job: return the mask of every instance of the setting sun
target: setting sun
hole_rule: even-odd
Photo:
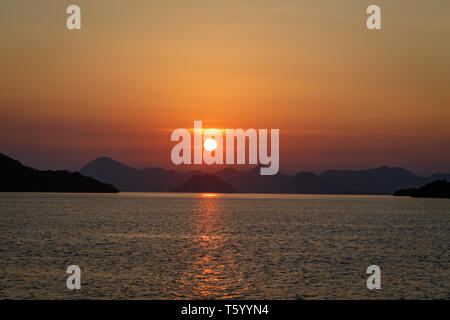
[[[215,193],[203,193],[202,192],[201,197],[216,197],[219,195]]]
[[[206,150],[211,152],[217,148],[217,142],[213,139],[211,138],[209,138],[204,141],[204,147]]]

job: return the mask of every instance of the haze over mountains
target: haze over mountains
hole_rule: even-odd
[[[246,171],[240,171],[231,167],[220,170],[212,174],[219,179],[211,178],[205,179],[200,171],[193,171],[184,173],[158,168],[137,169],[133,168],[107,157],[100,157],[84,166],[80,171],[83,175],[92,177],[103,182],[112,184],[121,191],[160,192],[176,191],[193,192],[206,192],[208,191],[197,191],[201,185],[203,190],[219,186],[228,192],[251,193],[302,193],[311,194],[315,193],[332,194],[391,194],[400,189],[420,187],[425,184],[439,179],[450,180],[450,174],[436,174],[429,177],[420,177],[403,168],[382,167],[373,169],[356,171],[348,170],[328,170],[318,175],[310,172],[301,172],[293,176],[280,173],[273,176],[261,176],[259,167]],[[232,189],[226,189],[228,185]]]

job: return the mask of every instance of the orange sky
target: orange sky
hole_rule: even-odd
[[[450,2],[446,0],[422,1],[411,0],[389,1],[324,0],[320,1],[281,0],[179,1],[49,1],[2,0],[0,7],[0,31],[2,47],[0,51],[0,151],[35,167],[79,169],[83,164],[103,154],[134,166],[170,166],[171,130],[182,127],[191,129],[194,120],[202,120],[205,128],[280,128],[280,167],[286,170],[360,169],[385,165],[405,167],[418,173],[450,172],[450,28]],[[82,11],[82,31],[68,31],[65,26],[65,8],[70,4],[79,4]],[[376,3],[381,6],[383,31],[370,31],[365,28],[366,6]]]

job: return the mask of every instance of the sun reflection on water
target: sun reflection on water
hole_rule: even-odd
[[[244,293],[248,288],[245,284],[242,270],[235,260],[233,245],[226,236],[226,220],[222,206],[221,198],[217,198],[217,194],[202,194],[202,197],[197,200],[193,219],[192,232],[194,236],[190,238],[191,242],[188,251],[184,254],[185,262],[185,267],[176,282],[176,286],[168,289],[174,293],[185,292],[190,292],[191,296],[179,296],[179,298],[218,299],[229,299],[242,297]]]

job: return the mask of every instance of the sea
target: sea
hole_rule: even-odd
[[[0,193],[0,299],[286,299],[291,300],[314,299],[450,299],[449,253],[450,235],[450,199],[420,199],[386,196],[243,194],[134,193],[98,194],[26,193]],[[80,271],[80,289],[68,289],[67,279],[73,274],[67,272],[68,266],[78,266]],[[372,274],[367,268],[378,265],[380,289],[369,289],[367,283]]]

